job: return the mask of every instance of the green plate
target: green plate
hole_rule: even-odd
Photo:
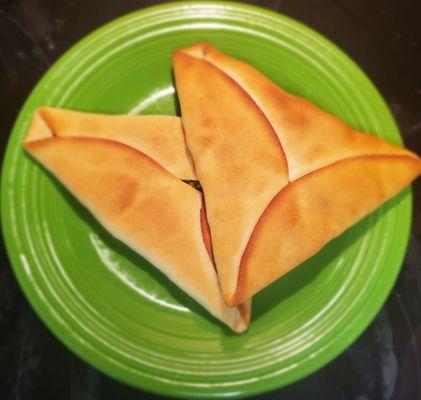
[[[102,113],[176,114],[178,109],[170,63],[172,50],[199,41],[208,41],[223,51],[251,63],[285,89],[308,99],[353,125],[396,143],[402,143],[397,128],[382,98],[361,70],[340,50],[314,31],[286,17],[254,7],[232,3],[199,2],[195,3],[173,3],[136,12],[108,24],[79,42],[54,65],[35,88],[20,113],[11,136],[3,168],[2,183],[2,223],[9,256],[17,278],[32,305],[51,330],[71,349],[85,360],[115,378],[148,391],[179,397],[239,397],[272,390],[298,380],[326,364],[346,348],[364,330],[383,304],[398,274],[407,243],[411,216],[411,192],[406,190],[332,242],[302,266],[255,296],[251,326],[247,333],[238,337],[210,316],[142,258],[111,237],[59,184],[48,176],[23,153],[21,144],[35,107],[46,105]]]

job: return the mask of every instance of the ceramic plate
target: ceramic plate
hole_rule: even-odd
[[[255,296],[251,326],[247,333],[238,337],[214,319],[145,260],[114,239],[54,180],[43,172],[22,150],[22,142],[34,109],[46,105],[100,113],[177,114],[178,108],[171,69],[171,52],[197,41],[208,41],[228,54],[249,62],[286,90],[306,98],[356,127],[373,133],[394,143],[402,143],[397,128],[382,98],[361,70],[341,51],[330,42],[310,29],[286,17],[254,7],[232,3],[197,2],[193,3],[173,3],[136,12],[108,24],[80,41],[55,64],[38,84],[23,107],[11,135],[3,168],[2,183],[2,223],[9,256],[19,283],[36,311],[54,333],[71,349],[89,363],[119,380],[151,392],[180,397],[225,397],[246,396],[275,389],[304,377],[327,363],[341,352],[364,330],[383,304],[398,274],[407,244],[411,212],[411,194],[408,189],[340,236],[303,265]]]

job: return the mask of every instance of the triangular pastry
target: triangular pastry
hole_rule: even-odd
[[[194,160],[197,176],[203,188],[215,259],[223,290],[225,277],[229,275],[229,286],[224,292],[226,303],[234,307],[321,249],[325,244],[406,186],[421,173],[421,161],[413,153],[370,135],[356,131],[335,117],[321,110],[307,101],[285,92],[250,65],[225,55],[206,43],[200,43],[175,52],[173,62],[187,144]],[[252,192],[265,195],[247,224],[232,227],[237,237],[248,238],[246,246],[227,235],[221,235],[217,228],[228,224],[229,216],[236,222],[236,199],[253,206],[256,198]],[[266,176],[257,170],[255,181],[242,172],[261,163],[278,179],[277,194],[268,200],[276,187],[267,184]],[[280,143],[268,144],[268,131],[274,132]],[[218,257],[219,252],[230,251],[236,257]],[[266,202],[270,203],[263,213],[260,207]],[[248,121],[265,120],[260,126]],[[274,159],[276,153],[279,158],[279,168]]]
[[[36,113],[25,143],[25,149],[64,184],[68,189],[97,219],[108,231],[131,248],[145,257],[212,314],[238,333],[242,332],[247,328],[250,317],[250,301],[236,308],[227,307],[223,299],[217,275],[211,257],[211,245],[204,212],[201,193],[179,179],[146,154],[124,143],[127,137],[123,134],[118,141],[109,139],[117,132],[122,133],[121,129],[107,131],[99,115],[92,119],[90,115],[54,109],[48,110],[49,116],[53,115],[56,125],[50,123],[54,119],[44,118],[42,112]],[[95,137],[83,137],[84,127],[75,123],[82,121],[97,127],[88,133]],[[109,117],[108,126],[112,125],[117,117]],[[122,122],[113,126],[121,128],[126,123]],[[138,125],[144,117],[136,117]],[[78,127],[78,133],[71,130]],[[68,115],[72,117],[69,123]]]

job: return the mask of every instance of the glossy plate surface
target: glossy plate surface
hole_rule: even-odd
[[[240,336],[235,335],[211,317],[148,263],[109,235],[67,192],[24,154],[21,144],[35,107],[46,105],[93,112],[149,114],[153,113],[176,114],[178,109],[171,72],[171,51],[204,39],[231,55],[251,63],[285,89],[308,99],[358,128],[372,132],[395,143],[401,142],[395,123],[377,91],[357,66],[331,43],[313,31],[290,19],[258,8],[232,3],[198,3],[175,3],[144,10],[114,21],[85,38],[62,57],[38,84],[19,115],[8,146],[2,177],[2,224],[10,259],[19,282],[36,311],[55,334],[70,348],[88,362],[115,378],[149,391],[180,397],[244,396],[271,390],[300,379],[324,365],[346,348],[370,322],[385,300],[397,276],[405,251],[410,226],[411,194],[406,190],[332,242],[314,257],[255,297],[250,331]]]

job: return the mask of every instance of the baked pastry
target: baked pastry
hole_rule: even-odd
[[[36,112],[24,145],[26,150],[61,182],[97,219],[110,233],[151,262],[213,315],[239,334],[247,328],[250,317],[250,303],[234,308],[227,307],[223,299],[217,275],[212,260],[211,248],[201,193],[182,181],[149,156],[135,148],[133,141],[141,147],[145,145],[145,141],[137,141],[134,135],[130,139],[131,146],[127,145],[128,136],[124,135],[124,128],[132,129],[135,124],[137,134],[145,133],[149,129],[141,130],[145,120],[149,124],[155,118],[155,124],[158,129],[161,117],[129,117],[130,121],[126,124],[123,117],[102,117],[60,110],[43,110]],[[170,169],[174,169],[184,177],[194,177],[187,167],[188,161],[175,162]],[[155,158],[167,159],[165,150],[162,154],[154,153]],[[182,163],[190,175],[181,174],[182,169],[177,169]],[[174,118],[170,124],[179,125]]]
[[[406,186],[421,173],[421,161],[416,155],[407,150],[365,133],[359,132],[305,100],[287,93],[250,65],[227,56],[206,43],[199,43],[176,52],[173,57],[175,75],[187,145],[192,155],[198,178],[203,188],[215,259],[227,305],[235,306],[295,267],[322,248],[325,244]],[[271,132],[278,142],[268,140]]]
[[[32,141],[46,137],[59,136],[88,137],[108,139],[122,143],[141,151],[148,155],[177,177],[183,180],[196,180],[193,163],[186,147],[180,117],[157,115],[144,116],[126,115],[109,115],[80,112],[57,108],[41,107],[35,112],[25,141]]]

